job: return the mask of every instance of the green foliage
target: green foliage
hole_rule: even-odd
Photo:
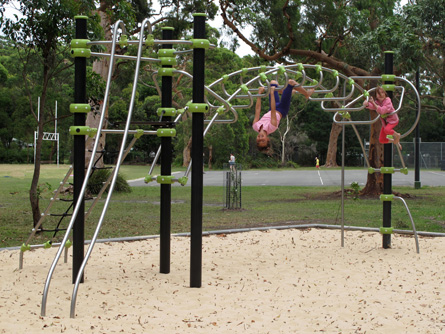
[[[111,169],[98,169],[93,172],[89,179],[87,186],[87,191],[92,194],[98,194],[102,188],[104,184],[111,175]],[[115,185],[114,190],[116,192],[122,192],[127,193],[131,192],[131,188],[121,174],[118,174]],[[108,185],[106,191],[108,192],[110,185]]]
[[[42,198],[42,196],[43,194],[51,191],[52,189],[52,187],[50,183],[49,182],[45,182],[38,185],[37,188],[36,196],[38,196],[38,198]]]
[[[360,184],[359,186],[358,182],[352,182],[351,184],[351,188],[352,190],[348,193],[351,195],[352,195],[353,200],[357,200],[359,199],[360,189]]]

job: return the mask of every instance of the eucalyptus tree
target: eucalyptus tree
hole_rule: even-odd
[[[422,94],[422,98],[426,99],[425,109],[435,111],[441,114],[445,114],[445,27],[444,23],[445,11],[445,2],[440,0],[418,0],[416,1],[410,1],[409,5],[405,7],[404,14],[405,20],[412,29],[414,34],[418,37],[421,44],[421,49],[423,56],[420,63],[417,65],[422,74],[422,84],[428,94]]]
[[[29,194],[34,224],[38,222],[40,215],[38,187],[40,172],[40,157],[44,128],[44,124],[50,121],[46,112],[46,106],[48,91],[57,88],[52,86],[54,78],[61,75],[72,65],[64,60],[68,57],[68,50],[69,42],[73,35],[72,17],[80,12],[87,9],[91,1],[65,0],[59,1],[51,0],[47,1],[23,0],[19,2],[14,1],[20,14],[13,17],[5,16],[5,8],[12,5],[13,1],[7,0],[0,0],[0,28],[3,34],[13,42],[22,63],[21,73],[24,93],[28,98],[29,107],[38,128],[38,137],[35,149],[35,166]],[[39,118],[33,102],[36,96],[40,96],[40,116]],[[35,72],[33,59],[37,59],[41,72],[37,77],[30,74]]]
[[[235,40],[239,40],[261,57],[269,62],[292,63],[319,63],[325,66],[339,71],[347,76],[365,76],[381,74],[383,70],[383,51],[390,50],[395,51],[395,60],[396,72],[402,73],[411,68],[421,57],[416,37],[407,25],[402,24],[402,17],[398,14],[400,1],[396,0],[354,0],[350,1],[300,0],[260,0],[220,0],[219,3],[225,26],[231,31]],[[370,145],[370,163],[375,166],[380,164],[382,157],[382,149],[378,141],[380,126],[378,122],[371,128]],[[326,166],[336,166],[337,138],[341,131],[341,126],[332,123]],[[366,192],[370,193],[382,191],[382,180],[374,175],[369,175]],[[248,25],[252,28],[252,33],[248,35],[243,32]]]
[[[173,39],[179,39],[190,32],[192,18],[191,14],[195,12],[204,12],[208,14],[209,18],[214,18],[218,7],[211,1],[199,1],[195,0],[179,1],[162,0],[158,1],[158,6],[154,6],[153,1],[135,0],[130,1],[116,0],[101,0],[95,3],[96,7],[90,14],[99,19],[101,30],[101,37],[107,40],[111,40],[112,26],[119,19],[123,21],[127,29],[127,34],[130,38],[137,38],[140,28],[140,24],[143,19],[149,18],[151,27],[169,26],[173,28]],[[94,112],[90,112],[87,117],[87,125],[93,127],[97,127],[100,113],[105,112],[108,116],[108,112],[112,109],[116,110],[124,108],[121,112],[125,111],[126,105],[116,100],[110,102],[110,110],[102,110],[102,105],[103,93],[97,92],[96,96],[92,96],[91,103],[96,105],[93,108]],[[107,78],[110,64],[108,59],[102,58],[96,58],[93,63],[93,72],[98,74],[104,82]],[[147,92],[154,91],[155,86],[149,75],[157,68],[149,65],[144,67],[148,75],[140,75],[140,83],[146,87],[140,90]],[[113,71],[113,79],[117,74],[121,74],[128,61],[123,60],[116,63]],[[135,52],[131,48],[117,46],[117,53],[128,53]],[[151,96],[139,96],[142,100],[142,108],[150,107],[143,101],[147,99],[150,100]],[[161,39],[160,29],[155,30],[155,37]],[[142,143],[147,147],[146,140],[142,139],[137,143],[136,148]],[[105,136],[102,136],[100,146],[105,147]],[[121,81],[120,84],[132,85],[132,81]],[[111,46],[107,46],[106,51],[110,52]],[[174,105],[178,105],[178,101],[173,101]],[[87,156],[86,162],[88,165],[89,157]],[[125,87],[117,88],[118,91]],[[100,159],[98,164],[103,164]],[[113,105],[114,102],[120,105]],[[99,109],[99,113],[95,112]]]

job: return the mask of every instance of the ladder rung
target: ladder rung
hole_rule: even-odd
[[[62,214],[48,214],[48,216],[59,217],[72,216],[72,214],[68,213],[64,213]]]

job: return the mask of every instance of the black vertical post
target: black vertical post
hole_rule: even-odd
[[[170,271],[171,235],[171,184],[161,184],[160,223],[160,273],[168,274]],[[162,148],[161,153],[161,175],[166,176],[171,176],[172,152],[172,141],[171,137],[161,137],[161,144]],[[162,107],[168,108],[172,106],[172,76],[162,76],[162,98],[161,103]],[[162,38],[165,40],[173,40],[173,28],[169,27],[164,27],[162,30]],[[163,116],[162,121],[171,121],[171,116]],[[172,49],[172,44],[164,44],[163,48],[168,49]],[[171,65],[163,65],[163,67],[171,68]]]
[[[73,183],[73,207],[75,207],[79,201],[81,202],[78,213],[73,226],[73,256],[72,283],[75,284],[81,266],[84,259],[84,221],[85,203],[84,198],[80,198],[80,194],[85,177],[85,136],[74,135],[73,164],[73,172],[74,176]],[[78,103],[82,104],[87,103],[86,96],[86,57],[75,57],[74,99],[74,103]],[[76,19],[76,39],[87,39],[87,18],[79,15]],[[86,120],[86,113],[74,113],[74,126],[85,126]],[[85,282],[82,274],[81,283]]]
[[[393,143],[388,143],[384,145],[384,167],[393,167]],[[391,227],[391,201],[383,201],[383,227]],[[392,194],[392,174],[386,172],[383,176],[383,194],[388,195]],[[393,74],[393,52],[388,50],[385,54],[385,74]],[[391,234],[383,234],[383,248],[391,248]],[[387,91],[388,95],[392,100],[393,96],[392,91]],[[394,84],[391,82],[385,81],[385,84]]]
[[[420,174],[420,135],[419,122],[416,126],[415,131],[415,182],[414,180],[415,189],[420,189],[421,187]],[[419,94],[420,94],[420,85],[419,68],[416,72],[416,89]],[[418,111],[419,105],[417,105],[416,112],[416,118],[417,118],[419,110]]]
[[[190,287],[201,287],[202,281],[202,220],[203,198],[203,150],[204,114],[200,112],[195,112],[192,117],[192,159],[191,202],[191,238]],[[205,48],[194,48],[193,55],[193,103],[204,103],[205,63]],[[205,26],[206,14],[194,14],[194,39],[204,39],[206,35],[205,32]]]

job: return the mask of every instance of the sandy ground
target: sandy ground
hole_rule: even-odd
[[[97,244],[87,267],[84,283],[79,288],[75,319],[70,318],[70,303],[72,292],[70,260],[67,265],[60,260],[50,287],[45,317],[40,317],[42,293],[46,277],[56,249],[45,250],[40,249],[25,253],[24,269],[18,270],[19,251],[0,251],[0,333],[320,333],[438,333],[445,329],[445,238],[420,238],[420,254],[416,253],[414,238],[392,235],[392,249],[381,249],[382,237],[378,233],[346,231],[345,247],[341,247],[340,231],[311,229],[307,230],[275,230],[203,237],[203,265],[202,288],[190,288],[189,253],[190,238],[184,237],[172,237],[171,274],[159,274],[159,239],[134,242]]]

